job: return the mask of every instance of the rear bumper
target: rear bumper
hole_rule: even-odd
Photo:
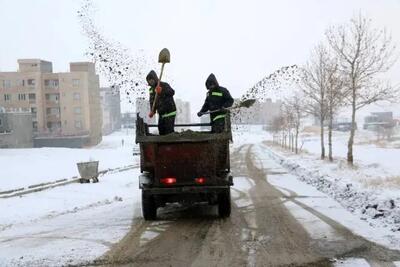
[[[152,194],[162,195],[163,194],[189,194],[210,193],[217,193],[221,191],[225,190],[230,187],[230,185],[226,185],[222,186],[223,185],[219,186],[183,186],[179,187],[159,188],[142,188],[143,191],[147,193]]]
[[[233,177],[228,174],[223,178],[219,178],[218,184],[206,185],[193,185],[167,186],[159,186],[153,184],[153,179],[146,173],[139,176],[139,188],[150,194],[188,194],[207,193],[218,192],[227,188],[233,185]]]

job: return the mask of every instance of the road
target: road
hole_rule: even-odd
[[[300,196],[288,189],[281,190],[269,183],[267,177],[285,175],[283,170],[275,170],[253,152],[253,145],[244,145],[232,151],[231,162],[232,170],[237,186],[232,187],[232,213],[229,219],[218,219],[216,207],[202,206],[182,207],[175,204],[159,210],[159,220],[150,223],[136,218],[130,232],[104,255],[89,265],[94,266],[331,266],[335,264],[339,266],[341,261],[365,263],[357,266],[396,266],[394,262],[400,261],[400,252],[382,247],[355,235],[344,226],[298,200],[309,196]],[[313,225],[323,224],[327,228],[310,229],[298,218],[299,211],[311,214],[314,218]],[[289,205],[297,206],[297,212],[293,212]]]

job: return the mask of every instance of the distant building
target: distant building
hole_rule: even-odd
[[[176,108],[177,110],[177,114],[175,122],[175,124],[189,124],[191,121],[191,113],[190,104],[188,101],[184,101],[180,99],[175,99]]]
[[[270,99],[268,99],[264,102],[257,101],[249,108],[241,108],[239,112],[233,111],[233,115],[231,116],[232,124],[261,124],[265,125],[267,124],[271,124],[274,118],[280,114],[281,101],[274,102]],[[235,102],[236,103],[240,100],[236,99]]]
[[[8,111],[15,111],[20,110],[32,113],[32,125],[34,132],[34,145],[38,147],[45,146],[54,146],[79,147],[98,144],[102,138],[101,128],[102,122],[99,89],[99,78],[96,74],[94,64],[89,62],[80,62],[70,63],[70,72],[62,73],[52,73],[52,63],[38,59],[18,59],[19,68],[18,72],[0,72],[0,105]]]
[[[109,87],[107,88],[100,88],[100,95],[102,111],[103,119],[102,131],[103,135],[107,135],[121,128],[121,112],[120,97],[120,93],[119,89],[114,89]]]
[[[136,113],[122,113],[121,116],[121,124],[122,128],[135,128],[136,120]]]
[[[372,112],[370,116],[365,116],[364,121],[363,129],[369,129],[374,130],[380,127],[387,128],[392,128],[394,127],[396,123],[394,119],[393,118],[393,113],[391,112]]]
[[[175,124],[184,124],[189,123],[191,122],[190,103],[186,101],[183,101],[179,99],[175,99],[176,108],[177,110],[177,114],[175,122]],[[139,116],[143,118],[145,122],[151,124],[155,124],[156,122],[156,118],[157,116],[152,117],[154,118],[149,118],[148,115],[150,112],[150,107],[149,100],[145,98],[136,98],[136,113],[139,113]]]
[[[33,147],[33,138],[32,115],[30,112],[2,112],[0,109],[0,148],[29,148]]]

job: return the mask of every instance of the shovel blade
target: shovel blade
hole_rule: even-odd
[[[238,106],[239,107],[243,107],[248,108],[252,106],[256,101],[255,99],[245,99],[247,100],[243,100]]]
[[[158,62],[161,63],[170,63],[170,53],[168,49],[166,48],[165,48],[161,50],[159,54]]]

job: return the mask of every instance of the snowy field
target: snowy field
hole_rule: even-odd
[[[95,160],[99,160],[99,170],[102,170],[135,164],[132,155],[132,150],[134,146],[134,132],[131,128],[130,131],[125,130],[103,137],[103,141],[98,145],[92,148],[81,149],[63,148],[42,148],[20,149],[0,149],[0,191],[24,187],[34,184],[54,181],[59,179],[68,178],[79,175],[76,163],[84,161]],[[124,140],[124,146],[122,146],[122,140]]]
[[[400,153],[400,147],[397,147],[398,143],[396,142],[389,143],[384,141],[377,142],[376,134],[370,131],[364,130],[356,130],[354,153],[355,164],[363,167],[367,166],[369,168],[373,167],[377,170],[374,175],[375,177],[400,176],[400,169],[399,165]],[[339,132],[335,131],[333,134],[333,154],[335,158],[345,159],[347,154],[347,144],[349,136],[349,132]],[[320,140],[318,135],[315,134],[308,137],[301,138],[304,142],[303,148],[310,153],[320,155]],[[326,144],[326,154],[328,151],[327,136],[325,140]]]
[[[100,256],[123,237],[131,228],[134,218],[141,218],[140,197],[138,186],[139,168],[126,171],[106,174],[100,177],[100,183],[80,184],[75,183],[36,193],[5,199],[0,199],[0,208],[2,216],[0,216],[0,266],[60,266],[72,264],[80,264],[94,259]],[[124,130],[104,137],[102,142],[96,147],[85,149],[52,148],[32,149],[0,149],[0,162],[2,167],[0,171],[0,189],[8,189],[55,180],[60,178],[78,175],[76,163],[80,161],[93,160],[100,160],[100,170],[138,163],[138,156],[132,156],[132,150],[135,146],[133,131],[128,132]],[[121,145],[124,138],[124,146]]]
[[[138,169],[119,173],[106,175],[97,184],[74,184],[20,197],[0,200],[0,210],[4,216],[0,216],[0,266],[62,266],[70,264],[79,264],[96,259],[108,250],[112,245],[120,240],[131,228],[133,220],[141,217],[140,204],[140,192],[138,188]]]

